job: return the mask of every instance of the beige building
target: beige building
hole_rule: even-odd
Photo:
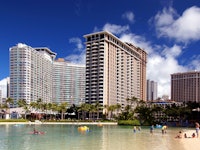
[[[136,97],[139,99],[146,100],[146,61],[147,53],[143,50],[129,43],[125,43],[112,34],[105,31],[89,34],[84,36],[86,40],[86,99],[86,103],[94,103],[98,101],[101,105],[109,105],[121,104],[123,109],[126,104],[126,98]]]
[[[189,102],[187,101],[196,102],[200,102],[200,71],[190,71],[192,72],[178,73],[171,74],[171,99],[178,102]]]

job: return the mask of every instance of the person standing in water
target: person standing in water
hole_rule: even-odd
[[[199,136],[199,128],[200,126],[198,122],[195,123],[195,128],[197,136],[198,139]]]
[[[153,134],[154,127],[153,124],[150,128],[150,133]]]
[[[166,134],[166,132],[167,126],[165,124],[162,128],[162,134]]]
[[[136,132],[136,126],[134,126],[133,131],[135,134]]]

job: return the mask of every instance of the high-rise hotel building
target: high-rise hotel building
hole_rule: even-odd
[[[52,97],[53,87],[52,83],[53,67],[53,62],[57,54],[53,52],[49,49],[45,47],[33,48],[24,44],[19,43],[15,46],[10,48],[10,97],[13,98],[14,102],[14,108],[17,104],[17,101],[22,99],[26,100],[26,102],[30,104],[31,102],[36,101],[41,98],[44,102],[52,102]]]
[[[146,61],[147,53],[143,50],[129,43],[125,43],[112,34],[103,30],[102,32],[93,33],[85,35],[86,43],[86,103],[94,103],[98,102],[102,105],[109,105],[121,104],[123,109],[126,104],[126,98],[136,97],[142,100],[146,100]]]
[[[171,74],[171,99],[178,102],[190,102],[188,101],[195,102],[200,102],[200,71],[190,71],[192,72],[177,73]]]
[[[59,103],[66,102],[70,105],[71,104],[79,105],[83,103],[85,103],[85,65],[73,64],[66,61],[62,58],[60,58],[54,61],[53,84],[53,102]]]

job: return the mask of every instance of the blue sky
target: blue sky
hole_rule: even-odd
[[[1,53],[0,58],[0,80],[9,76],[9,48],[19,43],[23,43],[33,47],[38,47],[42,46],[50,48],[52,51],[57,53],[57,57],[63,57],[70,61],[83,64],[85,63],[85,48],[83,35],[97,31],[106,30],[111,32],[122,40],[127,42],[131,42],[137,46],[145,49],[148,53],[147,78],[158,82],[158,96],[166,95],[170,95],[170,74],[180,72],[195,70],[200,70],[200,5],[199,0],[126,0],[121,1],[111,0],[2,0],[0,3],[0,46]]]

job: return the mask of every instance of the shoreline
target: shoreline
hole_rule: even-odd
[[[13,125],[17,124],[15,125],[20,124],[30,124],[28,125],[35,124],[33,125],[37,124],[41,125],[43,124],[48,125],[48,124],[50,125],[55,124],[59,124],[74,125],[100,125],[98,124],[105,125],[117,125],[117,122],[42,122],[39,121],[35,122],[0,122],[0,125]]]

